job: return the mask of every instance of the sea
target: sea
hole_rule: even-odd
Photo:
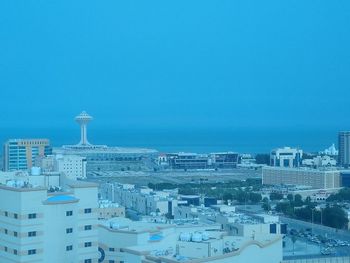
[[[314,129],[316,130],[306,129],[232,129],[149,129],[126,128],[120,129],[106,128],[88,129],[88,138],[90,143],[95,144],[101,144],[110,146],[151,148],[163,152],[183,152],[204,153],[230,151],[255,154],[262,153],[268,153],[274,148],[286,146],[302,148],[305,152],[317,152],[322,151],[337,142],[337,130],[325,129]],[[11,138],[48,138],[53,146],[57,147],[68,144],[75,144],[79,142],[80,134],[79,127],[68,129],[57,128],[43,129],[24,128],[20,129],[2,129],[0,132],[0,144]]]

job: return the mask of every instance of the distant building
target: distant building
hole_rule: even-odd
[[[154,191],[148,187],[137,188],[133,185],[125,184],[111,183],[107,183],[100,186],[100,193],[101,197],[117,203],[123,206],[127,209],[131,209],[141,214],[146,215],[150,215],[156,213],[164,215],[174,216],[174,207],[177,207],[178,201],[172,193],[173,192],[159,191]]]
[[[327,189],[336,188],[340,187],[340,171],[336,170],[326,170],[303,168],[294,168],[272,167],[263,167],[262,172],[262,183],[265,185],[279,185],[283,184],[286,185],[309,186],[316,189]]]
[[[302,164],[303,166],[318,167],[332,166],[336,166],[337,162],[336,159],[333,158],[327,155],[323,155],[325,156],[317,156],[311,159],[304,159],[302,160]]]
[[[298,167],[301,165],[302,159],[303,151],[298,149],[287,147],[283,147],[285,148],[278,148],[271,151],[270,156],[270,164],[271,166],[280,167],[290,167],[290,168],[294,167]]]
[[[98,208],[99,219],[110,219],[116,217],[125,217],[125,208],[116,203],[112,202],[108,200],[99,200],[99,210]]]
[[[48,155],[52,153],[52,149],[50,143],[48,139],[9,139],[4,145],[4,171],[25,170],[31,169],[35,162],[36,156],[43,156]]]
[[[186,170],[197,169],[227,169],[236,168],[238,163],[238,153],[230,152],[223,152],[219,153],[202,154],[192,153],[172,153],[166,154],[166,157],[162,156],[160,160],[164,167],[164,161],[167,160],[168,164],[171,169],[182,169]]]
[[[350,170],[342,170],[340,171],[341,181],[341,186],[344,187],[350,187]]]
[[[339,149],[338,160],[339,166],[348,167],[349,167],[350,163],[350,131],[343,131],[338,133],[338,145]]]
[[[75,120],[80,126],[81,138],[79,143],[75,145],[64,145],[63,147],[54,149],[54,154],[67,155],[74,155],[86,158],[86,168],[87,172],[121,171],[127,171],[152,170],[154,167],[154,160],[159,153],[154,149],[138,148],[110,147],[106,145],[94,145],[89,142],[87,136],[87,125],[93,118],[84,111],[76,117]]]
[[[43,157],[39,157],[36,159],[35,166],[40,167],[43,172],[56,172],[64,174],[68,178],[73,180],[80,179],[84,179],[87,177],[86,172],[86,158],[81,156],[73,155],[51,155]]]
[[[327,155],[334,156],[338,155],[338,150],[336,150],[334,142],[330,147],[324,150],[323,153]]]

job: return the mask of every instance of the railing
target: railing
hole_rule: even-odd
[[[321,258],[305,259],[298,259],[284,260],[280,263],[350,263],[350,257],[329,257],[325,258]]]

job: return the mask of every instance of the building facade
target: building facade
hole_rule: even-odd
[[[98,257],[97,202],[97,185],[86,183],[73,183],[67,186],[66,191],[51,192],[45,187],[30,187],[29,185],[15,184],[0,185],[0,200],[8,200],[5,202],[0,202],[0,262],[5,263],[21,262],[80,263],[98,263]]]
[[[338,133],[338,148],[339,146],[338,160],[339,166],[348,167],[349,167],[350,163],[350,131],[343,131]]]
[[[161,165],[164,166],[164,160],[166,160],[169,168],[174,169],[182,169],[186,170],[197,169],[229,169],[236,168],[238,163],[238,153],[230,152],[224,152],[220,153],[201,154],[193,153],[178,153],[166,154],[166,157],[162,156],[158,159]]]
[[[35,160],[38,156],[43,156],[48,155],[52,153],[52,149],[50,143],[48,139],[9,139],[4,145],[3,159],[4,163],[3,167],[4,171],[24,170],[28,170],[34,166]]]
[[[298,168],[267,167],[263,167],[262,172],[262,183],[265,185],[280,185],[282,184],[287,185],[308,186],[312,188],[319,189],[325,189],[340,188],[340,171],[336,170],[322,170],[318,169]]]
[[[283,147],[285,148],[278,148],[271,151],[270,156],[270,164],[271,166],[280,167],[298,167],[301,165],[302,159],[303,151],[298,149],[287,147]]]

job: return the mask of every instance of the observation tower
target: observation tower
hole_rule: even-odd
[[[87,124],[94,119],[93,118],[93,117],[88,114],[84,111],[79,114],[79,115],[75,117],[75,121],[80,125],[81,131],[81,139],[78,145],[81,146],[91,146],[87,139]]]

